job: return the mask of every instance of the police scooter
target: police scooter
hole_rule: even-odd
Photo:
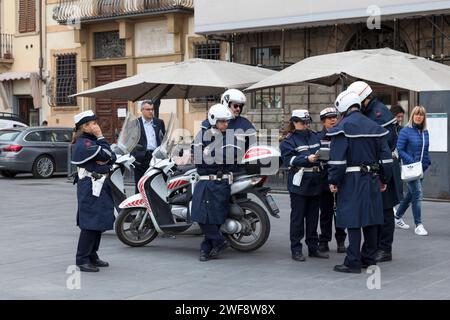
[[[139,194],[133,195],[120,204],[120,211],[115,224],[115,231],[120,241],[129,246],[143,246],[154,240],[158,234],[166,234],[173,235],[187,232],[192,228],[198,229],[198,225],[192,221],[190,212],[192,195],[199,177],[195,168],[190,167],[186,170],[179,170],[172,158],[171,154],[175,144],[169,138],[173,129],[173,121],[171,120],[161,146],[155,149],[150,163],[150,167],[138,183]],[[257,249],[265,243],[270,233],[270,222],[267,212],[277,218],[279,210],[271,196],[267,195],[271,188],[263,187],[268,177],[259,173],[243,173],[242,175],[236,176],[231,186],[231,209],[225,222],[221,227],[222,232],[227,235],[233,248],[240,251],[252,251]],[[253,163],[257,160],[278,161],[280,154],[278,150],[269,146],[253,146],[245,153],[242,163]],[[251,193],[261,200],[266,210],[253,200],[236,196],[243,193],[247,194]]]

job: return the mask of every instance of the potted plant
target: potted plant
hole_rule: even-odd
[[[4,59],[12,59],[12,53],[8,51],[4,53],[3,56]]]

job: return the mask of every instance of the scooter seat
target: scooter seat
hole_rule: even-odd
[[[195,165],[181,165],[183,166],[178,166],[176,172],[175,170],[172,176],[178,176],[183,175],[187,172],[191,170],[196,168]]]

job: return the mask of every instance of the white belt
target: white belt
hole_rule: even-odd
[[[205,181],[213,181],[220,180],[218,181],[224,180],[228,180],[230,184],[233,183],[233,174],[229,173],[231,174],[223,174],[220,178],[216,175],[208,175],[200,176],[199,175],[198,180]]]
[[[92,173],[83,168],[77,167],[78,176],[80,180],[86,177],[89,177],[95,179],[92,174]],[[101,174],[97,173],[101,178],[104,177],[108,177],[108,174]]]
[[[93,196],[98,197],[99,197],[104,183],[106,178],[109,175],[105,174],[98,174],[101,178],[97,179],[93,177],[92,173],[83,168],[78,167],[77,169],[78,173],[78,176],[80,180],[86,177],[90,177],[92,182],[92,192]]]
[[[350,166],[352,167],[347,167],[346,169],[346,173],[351,172],[361,172],[361,166]],[[370,166],[366,166],[366,167],[368,171],[369,172],[373,171]]]
[[[304,167],[304,172],[320,172],[320,167],[315,166],[317,167],[305,168]]]

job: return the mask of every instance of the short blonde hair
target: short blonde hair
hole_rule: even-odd
[[[427,126],[427,121],[426,110],[424,106],[418,105],[420,106],[415,106],[411,112],[409,120],[407,126],[409,127],[413,127],[413,121],[414,115],[418,114],[422,114],[424,115],[423,126],[423,130],[426,130]]]

